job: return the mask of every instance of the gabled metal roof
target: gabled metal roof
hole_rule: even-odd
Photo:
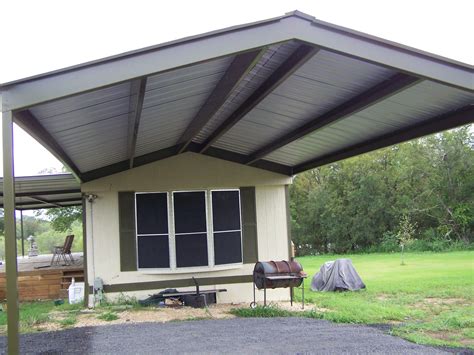
[[[79,183],[72,174],[56,174],[54,175],[24,176],[15,178],[15,189],[16,201],[15,206],[17,210],[27,210],[73,206],[77,206],[82,204],[82,196]],[[3,208],[3,178],[0,178],[0,207]]]
[[[421,136],[469,123],[474,121],[474,67],[318,20],[310,16],[296,11],[281,17],[204,34],[1,85],[3,111],[13,110],[15,121],[65,163],[80,180],[88,181],[188,151],[196,152],[289,175],[314,167]]]

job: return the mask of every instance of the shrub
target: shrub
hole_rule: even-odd
[[[389,231],[383,234],[382,240],[380,244],[377,249],[379,249],[376,251],[383,252],[395,252],[399,251],[399,243],[397,234]]]

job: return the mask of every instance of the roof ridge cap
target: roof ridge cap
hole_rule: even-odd
[[[316,17],[313,16],[303,12],[296,9],[295,10],[285,13],[284,17],[290,17],[292,16],[307,20],[312,22],[316,20]]]

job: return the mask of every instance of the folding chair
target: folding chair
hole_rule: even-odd
[[[65,264],[68,265],[74,264],[74,260],[71,253],[71,248],[73,243],[74,237],[74,235],[67,235],[63,246],[55,246],[53,252],[53,256],[51,262],[51,266],[55,264],[59,265],[61,259],[64,260]]]

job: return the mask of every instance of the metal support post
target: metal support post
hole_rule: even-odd
[[[13,144],[13,117],[11,111],[2,112],[3,144],[3,166],[4,180],[3,184],[4,194],[4,216],[6,275],[7,311],[7,318],[8,354],[19,354],[19,309],[18,296],[17,273],[17,251],[16,234],[15,211],[14,165]]]
[[[266,307],[266,281],[264,281],[264,307]]]
[[[24,223],[22,210],[20,210],[21,232],[21,246],[22,256],[24,259],[25,254],[24,253]]]
[[[304,311],[304,281],[303,279],[302,288],[302,308]]]

